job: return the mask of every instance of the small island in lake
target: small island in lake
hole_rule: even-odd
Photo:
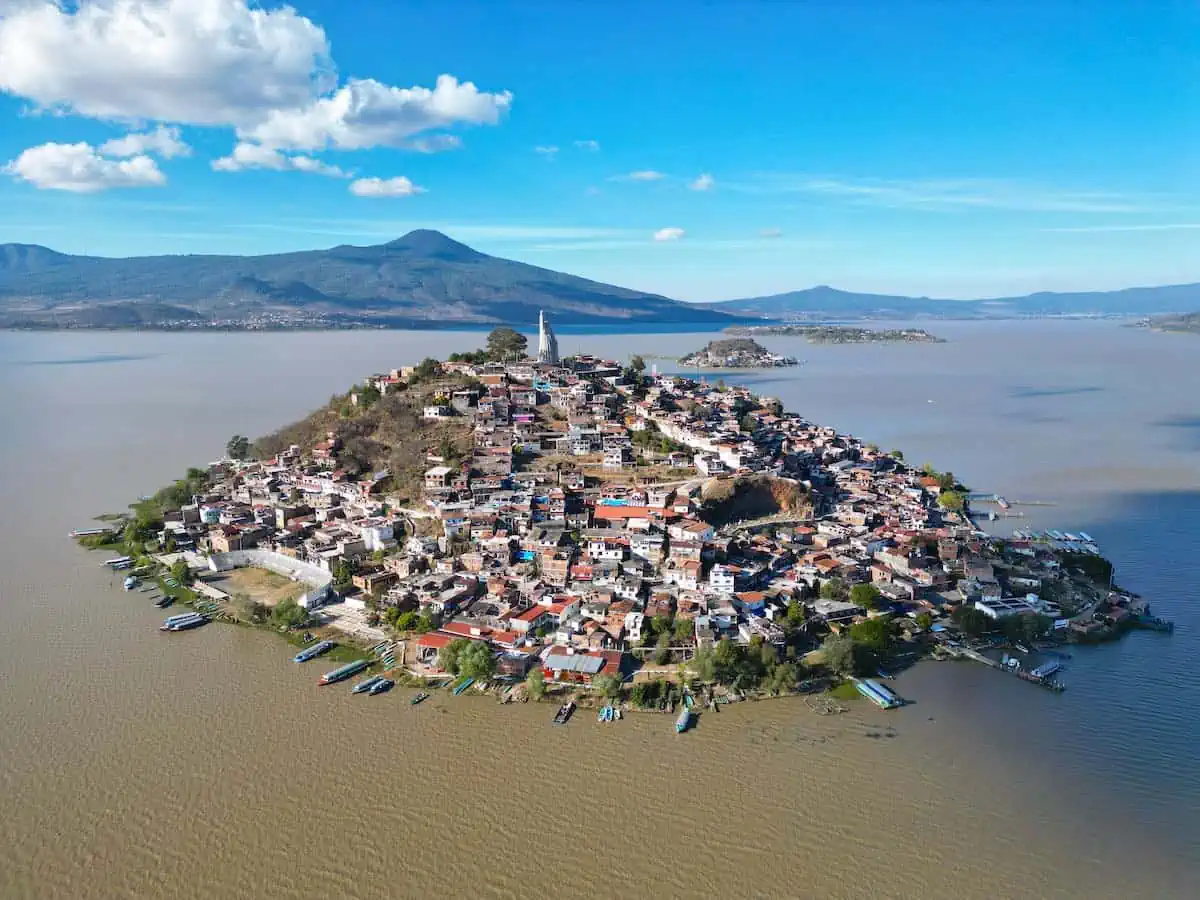
[[[172,612],[158,628],[175,636],[218,620],[267,629],[293,643],[295,666],[321,666],[320,686],[357,679],[355,692],[374,697],[395,684],[425,689],[407,699],[415,706],[440,684],[439,706],[468,691],[492,693],[504,702],[553,698],[563,725],[578,706],[598,706],[600,722],[618,721],[624,712],[687,712],[674,726],[687,731],[694,716],[738,700],[806,694],[813,712],[845,712],[840,701],[859,696],[887,710],[904,703],[879,680],[920,659],[963,658],[1056,691],[1063,643],[1108,640],[1135,628],[1170,632],[1144,599],[1115,587],[1112,567],[1086,532],[1026,531],[995,538],[976,527],[971,504],[994,504],[988,519],[1019,515],[1020,501],[969,492],[952,473],[906,463],[904,455],[805,419],[747,388],[647,371],[642,357],[623,363],[582,354],[560,359],[555,334],[543,318],[536,352],[510,327],[493,330],[485,347],[370,374],[302,420],[255,441],[234,435],[225,456],[73,536],[88,549],[103,550],[124,596]],[[752,340],[717,342],[717,353],[765,353]]]
[[[798,364],[795,358],[774,354],[750,338],[739,337],[712,341],[704,348],[689,354],[679,359],[680,365],[692,367],[713,368],[770,368],[784,366],[793,366]]]
[[[1171,333],[1179,333],[1200,334],[1200,312],[1183,314],[1167,315],[1150,318],[1145,322],[1145,326],[1154,330]]]
[[[937,337],[922,329],[871,329],[846,326],[783,324],[755,326],[732,326],[724,330],[727,334],[743,336],[797,336],[806,338],[810,343],[858,344],[863,343],[945,343],[944,339]]]

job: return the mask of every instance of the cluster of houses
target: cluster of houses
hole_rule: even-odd
[[[667,375],[643,375],[602,359],[578,356],[559,363],[443,363],[444,373],[461,377],[422,409],[426,419],[454,419],[472,427],[473,449],[463,458],[444,458],[431,448],[420,509],[389,498],[388,472],[351,478],[339,466],[340,441],[334,432],[313,447],[291,446],[271,459],[249,462],[222,461],[210,470],[210,492],[168,515],[162,539],[207,553],[260,547],[330,571],[343,602],[423,614],[435,627],[411,641],[408,662],[421,672],[437,670],[439,650],[457,639],[485,642],[495,651],[500,673],[518,676],[539,665],[550,680],[584,683],[622,670],[650,620],[673,619],[672,638],[684,652],[725,639],[783,646],[789,605],[799,602],[818,631],[837,630],[885,610],[911,623],[923,611],[937,617],[955,604],[971,604],[992,617],[1059,611],[1037,598],[1042,578],[1053,576],[1054,557],[1031,542],[1006,542],[1003,563],[996,544],[975,529],[964,514],[939,510],[937,481],[843,433],[811,423],[748,391]],[[804,518],[717,528],[706,519],[705,484],[749,475],[790,480],[811,499]],[[868,582],[878,589],[877,610],[855,605],[845,587]],[[408,369],[367,378],[367,384],[385,395],[412,375]],[[652,468],[655,482],[637,477]]]

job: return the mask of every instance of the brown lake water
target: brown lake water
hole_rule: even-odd
[[[269,635],[219,625],[167,637],[156,630],[162,615],[65,538],[66,533],[218,455],[230,433],[259,434],[297,417],[366,374],[481,342],[465,332],[355,332],[263,335],[0,334],[0,897],[695,897],[1190,897],[1200,859],[1200,777],[1194,764],[1200,729],[1200,615],[1200,341],[1093,322],[928,324],[951,341],[937,346],[811,346],[790,338],[762,342],[808,361],[803,367],[738,376],[802,414],[952,470],[975,488],[1043,502],[1023,524],[1089,531],[1117,563],[1119,580],[1178,623],[1174,636],[1137,633],[1118,644],[1075,650],[1058,696],[971,664],[923,663],[896,684],[912,705],[889,714],[856,704],[846,716],[818,717],[800,700],[774,700],[703,715],[695,732],[675,736],[670,718],[643,714],[603,727],[584,713],[565,728],[549,728],[552,706],[501,707],[480,698],[437,696],[414,709],[401,689],[371,700],[314,685],[321,664],[293,665],[289,648]],[[683,354],[713,335],[561,335],[562,352]]]

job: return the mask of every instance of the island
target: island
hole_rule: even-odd
[[[975,525],[971,502],[1012,506],[1005,498],[972,493],[954,476],[805,418],[743,387],[648,372],[639,356],[626,363],[583,354],[561,359],[551,325],[543,317],[535,353],[513,329],[497,328],[483,347],[368,375],[302,420],[255,441],[234,434],[223,457],[72,537],[100,553],[127,597],[173,609],[160,628],[172,636],[218,621],[269,630],[294,644],[296,666],[327,665],[317,684],[330,686],[360,675],[352,690],[374,696],[395,685],[413,687],[410,703],[487,691],[505,702],[553,698],[554,722],[565,723],[579,706],[595,706],[603,723],[633,712],[675,712],[674,728],[687,731],[695,715],[744,699],[803,695],[814,712],[839,712],[854,698],[889,709],[904,703],[882,679],[920,659],[966,659],[1056,691],[1063,644],[1116,638],[1134,627],[1170,631],[1144,599],[1121,588],[1091,535],[1057,531],[991,536]]]
[[[798,364],[795,358],[773,354],[754,340],[747,338],[731,338],[710,341],[705,347],[678,359],[679,365],[702,368],[768,368],[784,366],[793,366]]]
[[[1154,317],[1143,321],[1144,326],[1162,332],[1177,333],[1200,334],[1200,312],[1192,313]]]
[[[937,337],[922,329],[871,329],[847,326],[819,325],[778,324],[780,325],[732,326],[723,330],[727,334],[745,336],[796,336],[806,338],[810,343],[819,344],[902,343],[944,343],[945,339]]]

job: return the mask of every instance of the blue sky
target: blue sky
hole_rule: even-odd
[[[684,299],[724,299],[828,284],[855,290],[964,297],[1200,281],[1200,6],[1192,2],[1092,3],[695,2],[310,2],[248,5],[242,0],[81,0],[55,8],[48,0],[0,0],[0,239],[92,254],[257,253],[385,241],[416,227],[435,227],[486,252]]]

